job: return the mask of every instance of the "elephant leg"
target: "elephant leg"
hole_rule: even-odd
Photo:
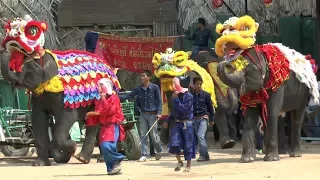
[[[269,98],[267,102],[267,110],[268,114],[266,129],[266,134],[265,132],[266,138],[266,154],[264,158],[265,161],[279,161],[280,159],[278,149],[278,122],[280,111],[282,107],[283,103],[284,91],[284,87],[279,87],[276,92],[273,92],[269,93]]]
[[[304,108],[301,108],[297,110],[291,111],[291,134],[290,153],[290,157],[301,157],[302,155],[300,148],[300,147],[301,127],[303,122],[304,116]]]
[[[243,162],[251,162],[255,160],[256,156],[255,146],[256,142],[256,135],[257,129],[258,131],[257,125],[259,118],[259,108],[257,107],[250,107],[246,110],[243,123],[243,127],[242,140],[243,150],[241,158],[242,163]]]
[[[216,142],[218,142],[220,137],[220,135],[216,124],[214,124],[213,128],[214,138]]]
[[[229,135],[232,140],[236,140],[237,136],[236,120],[236,118],[235,114],[228,114],[227,117],[227,121],[229,129]]]
[[[156,154],[155,151],[153,144],[153,142],[151,138],[151,137],[150,133],[149,135],[148,139],[149,137],[150,149],[149,147],[150,151],[150,155],[151,157],[155,157]]]
[[[236,119],[235,123],[237,132],[237,138],[238,140],[241,139],[240,127],[241,121],[241,116],[239,110],[238,113],[236,115]]]
[[[291,123],[292,125],[291,120],[291,112],[287,112],[286,114],[286,118],[285,116],[287,125],[286,128],[286,134],[288,138],[288,144],[290,148],[291,143],[292,135],[291,131],[292,132],[291,128],[292,130]]]
[[[75,154],[76,148],[76,144],[73,140],[69,139],[69,131],[78,118],[77,110],[75,109],[63,109],[62,112],[56,113],[54,114],[55,120],[55,124],[53,138],[53,144],[56,149],[69,153],[71,155]]]
[[[97,135],[97,141],[99,141],[99,135],[96,134],[98,134],[98,126],[86,126],[86,135],[83,144],[82,148],[79,154],[75,155],[75,158],[82,162],[86,164],[89,163],[92,157],[92,156],[96,142],[96,135]],[[100,154],[99,158],[101,157],[101,152],[100,150]],[[103,156],[102,159],[103,161]],[[99,160],[101,159],[97,159]],[[99,142],[98,143],[99,145]]]
[[[37,152],[38,156],[37,160],[33,162],[32,166],[50,166],[51,164],[49,160],[49,147],[50,149],[49,143],[50,143],[48,131],[49,125],[49,115],[45,112],[38,106],[39,104],[38,100],[34,99],[33,104],[31,121],[32,119],[32,129],[34,134],[35,140],[35,145]]]
[[[287,142],[287,139],[285,131],[285,125],[284,121],[285,119],[281,117],[279,117],[278,124],[278,140],[279,154],[286,154],[287,152],[287,147],[288,149],[287,144],[288,146]]]
[[[101,149],[100,142],[100,126],[98,126],[98,129],[96,135],[96,141],[98,145],[99,149],[99,156],[97,160],[98,163],[100,163],[104,162],[104,157]]]
[[[221,146],[222,149],[231,148],[235,145],[235,141],[230,139],[229,133],[229,129],[227,120],[227,116],[226,114],[222,112],[217,109],[215,116],[215,124],[216,124],[219,131],[219,139]]]

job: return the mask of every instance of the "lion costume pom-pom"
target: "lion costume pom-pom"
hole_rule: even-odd
[[[220,35],[221,35],[224,28],[223,24],[219,23],[216,25],[216,33]]]

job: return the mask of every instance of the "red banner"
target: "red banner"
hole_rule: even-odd
[[[145,70],[153,71],[152,58],[155,52],[164,52],[168,48],[173,46],[175,38],[173,37],[125,37],[109,35],[99,34],[99,36],[95,52],[97,55],[105,59],[112,67],[117,68],[123,68],[135,72],[141,72]]]

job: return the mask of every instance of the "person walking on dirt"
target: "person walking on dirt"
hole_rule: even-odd
[[[148,151],[148,145],[147,138],[145,138],[146,134],[153,124],[160,119],[162,110],[162,104],[159,86],[150,82],[152,74],[149,70],[145,70],[141,75],[141,80],[142,84],[135,88],[131,93],[121,98],[124,99],[132,98],[136,97],[136,103],[137,107],[140,112],[139,123],[140,134],[140,138],[144,140],[141,143],[141,157],[138,162],[142,162],[147,161],[147,157],[149,156]],[[153,146],[157,152],[155,159],[160,161],[161,157],[162,149],[160,138],[157,127],[157,124],[155,124],[150,132],[151,137]]]
[[[191,167],[191,159],[195,158],[196,150],[195,151],[196,145],[195,141],[196,139],[193,124],[193,97],[191,93],[185,88],[181,87],[179,78],[175,77],[173,80],[173,86],[174,92],[172,96],[172,100],[173,102],[172,107],[172,111],[168,118],[164,121],[163,128],[168,128],[168,123],[172,124],[170,135],[169,146],[169,152],[175,155],[177,159],[178,163],[174,171],[180,171],[183,166],[184,166],[183,162],[180,157],[181,150],[183,150],[184,157],[187,162],[186,168],[185,168],[184,172],[189,172]],[[183,79],[183,77],[180,78]]]
[[[213,107],[211,98],[209,93],[205,91],[202,90],[202,85],[203,81],[201,77],[197,76],[193,78],[194,89],[193,96],[194,118],[194,126],[196,134],[198,138],[199,146],[199,151],[200,157],[196,160],[199,161],[209,161],[210,159],[208,152],[208,149],[206,141],[206,135],[208,124],[209,123],[211,127],[213,126],[214,122],[213,120],[214,116],[214,109]]]
[[[206,27],[206,22],[204,18],[199,18],[198,20],[197,29],[193,34],[191,37],[185,37],[189,40],[190,40],[194,41],[191,57],[192,60],[196,60],[197,57],[199,52],[202,51],[207,51],[214,54],[216,56],[214,52],[209,48],[209,38],[211,39],[214,44],[215,42],[214,35],[212,31]]]
[[[119,97],[112,92],[113,84],[110,79],[103,78],[98,81],[98,90],[100,94],[100,97],[99,101],[95,102],[95,106],[94,111],[89,112],[86,114],[87,126],[95,126],[100,124],[100,134],[99,141],[102,152],[107,169],[108,175],[115,175],[121,173],[121,161],[126,157],[117,151],[117,141],[124,141],[125,137],[125,133],[124,129],[121,124],[125,119],[122,111]]]

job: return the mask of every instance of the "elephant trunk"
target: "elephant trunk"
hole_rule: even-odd
[[[20,82],[20,80],[16,74],[12,71],[9,68],[9,63],[11,54],[10,53],[5,51],[1,51],[0,55],[1,67],[1,74],[4,80],[10,82],[14,83],[16,82]]]
[[[216,96],[218,104],[218,106],[219,110],[227,114],[229,114],[235,111],[238,107],[238,100],[237,93],[236,89],[229,87],[228,92],[226,97],[222,97],[224,96],[218,91],[216,91]]]
[[[235,88],[231,88],[229,87],[228,91],[228,95],[229,107],[230,105],[229,110],[231,110],[227,113],[232,113],[236,111],[234,110],[237,110],[239,105],[237,91]]]
[[[225,70],[229,69],[235,69],[234,65],[229,62],[225,61],[223,61],[219,63],[217,69],[218,75],[221,80],[221,81],[230,86],[237,89],[240,89],[241,86],[244,81],[244,72],[242,71],[236,71],[234,70],[233,73],[229,73]]]
[[[223,96],[219,91],[215,91],[216,93],[216,99],[218,106],[218,108],[220,111],[227,112],[230,110],[230,101],[228,101],[228,99]]]

